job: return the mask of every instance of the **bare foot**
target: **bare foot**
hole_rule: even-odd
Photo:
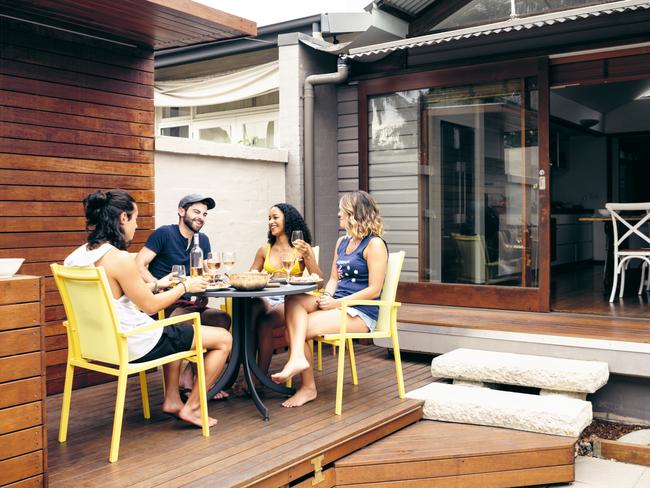
[[[281,404],[282,406],[288,408],[298,407],[303,405],[317,398],[317,391],[315,388],[311,388],[301,387],[294,395]]]
[[[199,427],[202,427],[200,409],[194,409],[186,404],[178,413],[178,418]],[[208,416],[208,426],[211,427],[215,426],[217,423],[217,419],[212,418]]]
[[[212,399],[215,400],[219,400],[226,399],[230,396],[229,393],[223,390],[222,390],[217,393],[216,393]]]
[[[164,400],[162,406],[162,411],[167,414],[175,416],[178,416],[180,410],[184,407],[184,403],[182,401],[178,401]]]
[[[309,362],[305,359],[300,360],[289,361],[284,367],[282,371],[278,373],[271,375],[271,379],[277,384],[285,382],[290,378],[300,373],[309,367]]]

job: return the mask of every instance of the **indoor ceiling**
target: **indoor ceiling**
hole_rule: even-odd
[[[638,97],[644,93],[650,91],[650,79],[623,82],[581,86],[575,86],[558,89],[554,89],[553,93],[576,102],[601,113],[605,114],[617,108],[632,102]]]

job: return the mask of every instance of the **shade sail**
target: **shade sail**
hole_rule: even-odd
[[[177,107],[200,106],[227,103],[262,95],[279,90],[279,64],[277,60],[271,62],[227,73],[197,78],[155,82],[154,105],[160,107]]]

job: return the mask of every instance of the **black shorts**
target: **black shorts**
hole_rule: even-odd
[[[168,326],[163,329],[162,335],[156,345],[146,354],[142,357],[132,361],[134,363],[139,363],[158,359],[176,353],[190,350],[194,336],[194,329],[192,325],[181,324],[179,325]]]

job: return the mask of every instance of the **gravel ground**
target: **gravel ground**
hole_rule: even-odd
[[[591,440],[595,437],[608,440],[616,440],[628,433],[642,429],[646,429],[649,427],[641,425],[617,423],[598,419],[594,419],[590,425],[585,428],[576,446],[576,455],[585,456],[592,456],[592,447]]]

